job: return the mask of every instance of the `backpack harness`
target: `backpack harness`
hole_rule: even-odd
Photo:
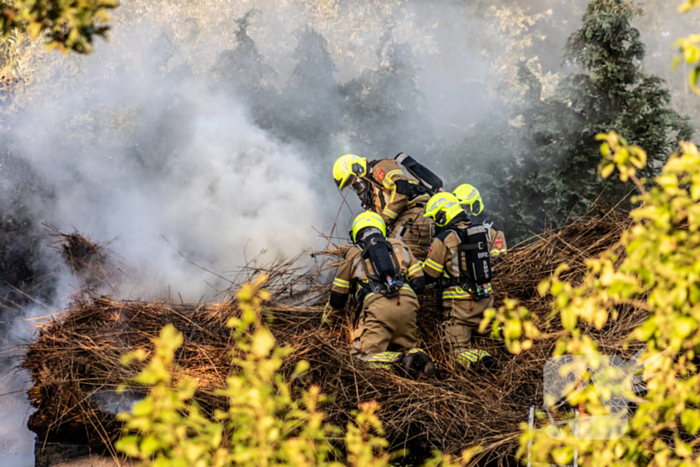
[[[457,235],[460,241],[457,251],[457,258],[451,259],[458,262],[459,277],[453,277],[448,274],[449,278],[444,278],[441,284],[442,288],[457,286],[470,293],[475,302],[490,297],[489,284],[493,278],[489,248],[489,228],[483,224],[474,224],[464,228],[456,228],[448,229]]]

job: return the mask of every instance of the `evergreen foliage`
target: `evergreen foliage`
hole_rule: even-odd
[[[592,0],[583,16],[581,28],[570,36],[565,47],[565,62],[578,66],[579,71],[562,79],[552,97],[543,97],[541,84],[528,67],[521,63],[518,77],[527,90],[515,112],[518,121],[508,124],[503,117],[497,118],[477,136],[469,138],[453,150],[463,151],[468,160],[482,160],[481,156],[471,158],[471,148],[484,146],[480,140],[494,133],[499,135],[492,151],[499,170],[499,177],[494,178],[492,164],[480,167],[470,165],[469,176],[464,180],[484,190],[486,206],[501,223],[511,238],[522,240],[548,226],[561,226],[567,218],[585,213],[596,202],[613,206],[624,201],[631,187],[604,181],[595,170],[599,160],[595,135],[608,130],[614,130],[627,135],[631,143],[645,147],[649,157],[641,172],[646,177],[652,177],[680,141],[690,139],[692,132],[687,120],[670,107],[671,95],[660,78],[646,74],[642,66],[645,49],[638,32],[631,24],[632,18],[642,12],[626,0]],[[516,145],[509,145],[510,138],[520,142]],[[508,137],[503,139],[502,132],[505,127]]]
[[[323,158],[332,152],[333,137],[343,130],[343,111],[345,104],[341,94],[340,86],[334,76],[336,68],[332,58],[327,49],[327,41],[321,34],[310,28],[305,28],[299,32],[299,42],[293,53],[297,63],[292,72],[288,85],[281,93],[281,111],[276,112],[275,133],[285,140],[291,140],[303,143],[307,149],[316,152],[317,157]]]
[[[359,77],[343,85],[343,92],[348,103],[346,119],[347,129],[363,155],[373,158],[391,157],[400,152],[424,151],[430,138],[430,124],[422,118],[422,97],[417,84],[413,53],[409,44],[396,44],[391,39],[391,33],[387,31],[377,52],[379,68],[375,70],[365,70]],[[395,143],[398,136],[405,147],[397,147]]]

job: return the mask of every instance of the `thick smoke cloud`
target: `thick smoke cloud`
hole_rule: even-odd
[[[252,123],[245,107],[233,95],[216,90],[207,80],[184,79],[177,72],[161,73],[147,66],[135,70],[117,60],[115,65],[125,70],[105,78],[105,55],[120,57],[120,50],[106,50],[84,61],[87,68],[63,92],[50,85],[39,96],[42,106],[31,107],[18,118],[14,128],[13,152],[20,154],[53,189],[53,197],[44,208],[46,221],[67,232],[76,227],[98,242],[118,237],[109,247],[125,262],[139,287],[120,291],[125,296],[151,299],[169,288],[189,300],[196,300],[212,291],[205,282],[216,278],[188,264],[176,250],[203,267],[219,272],[230,271],[244,263],[244,249],[250,258],[265,249],[269,257],[294,255],[315,241],[312,227],[325,228],[318,190],[313,190],[308,163],[291,147],[275,142]],[[145,38],[131,32],[134,44],[150,42]],[[153,51],[144,49],[141,63],[146,63]]]

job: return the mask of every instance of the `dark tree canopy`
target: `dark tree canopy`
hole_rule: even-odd
[[[568,217],[584,214],[595,201],[612,206],[624,201],[631,187],[600,178],[597,172],[600,155],[596,134],[614,130],[648,152],[648,164],[641,172],[649,178],[675,149],[679,140],[687,140],[693,134],[687,118],[678,115],[670,106],[671,95],[662,79],[646,73],[642,66],[645,50],[638,31],[630,25],[633,17],[642,12],[626,0],[592,0],[583,16],[581,28],[571,35],[565,46],[565,62],[578,66],[578,71],[561,79],[553,96],[543,99],[541,83],[524,63],[520,65],[519,80],[527,89],[521,104],[512,112],[521,122],[518,126],[509,125],[507,117],[496,114],[492,120],[482,124],[477,136],[470,137],[452,151],[462,151],[468,161],[483,159],[482,155],[471,157],[475,148],[484,148],[485,140],[493,140],[489,162],[470,163],[467,179],[453,183],[468,182],[483,190],[487,204],[512,237],[521,240],[545,227],[562,225]],[[498,177],[494,177],[493,166],[498,165]]]

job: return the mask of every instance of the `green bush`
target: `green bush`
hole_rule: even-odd
[[[587,273],[579,286],[562,280],[558,277],[567,266],[561,265],[552,278],[540,284],[539,294],[553,296],[553,315],[560,317],[564,332],[557,342],[555,355],[600,355],[592,335],[582,330],[613,325],[626,305],[648,311],[648,317],[638,328],[630,330],[629,341],[646,345],[641,359],[647,362],[639,377],[647,382],[647,393],[643,400],[637,399],[638,407],[629,422],[627,435],[615,440],[579,440],[570,432],[556,440],[543,431],[529,432],[525,425],[519,454],[531,452],[532,462],[548,462],[552,459],[559,465],[571,463],[576,448],[579,465],[602,466],[631,466],[642,465],[671,467],[697,465],[699,460],[700,398],[696,356],[700,346],[700,154],[693,143],[681,143],[681,149],[670,158],[649,190],[647,181],[637,178],[635,169],[644,163],[646,155],[641,148],[629,145],[625,139],[612,132],[600,136],[604,159],[599,168],[607,177],[617,168],[621,179],[634,181],[641,194],[634,200],[640,204],[630,215],[636,222],[624,232],[620,242],[625,249],[625,257],[619,258],[610,251],[587,261]],[[525,309],[510,301],[495,314],[494,325],[502,324],[513,331],[504,333],[510,349],[526,349],[539,332]],[[570,405],[585,404],[588,415],[604,414],[599,387],[591,384],[568,398]],[[627,380],[627,387],[611,388],[629,394],[631,389]],[[481,327],[489,325],[486,319]]]

